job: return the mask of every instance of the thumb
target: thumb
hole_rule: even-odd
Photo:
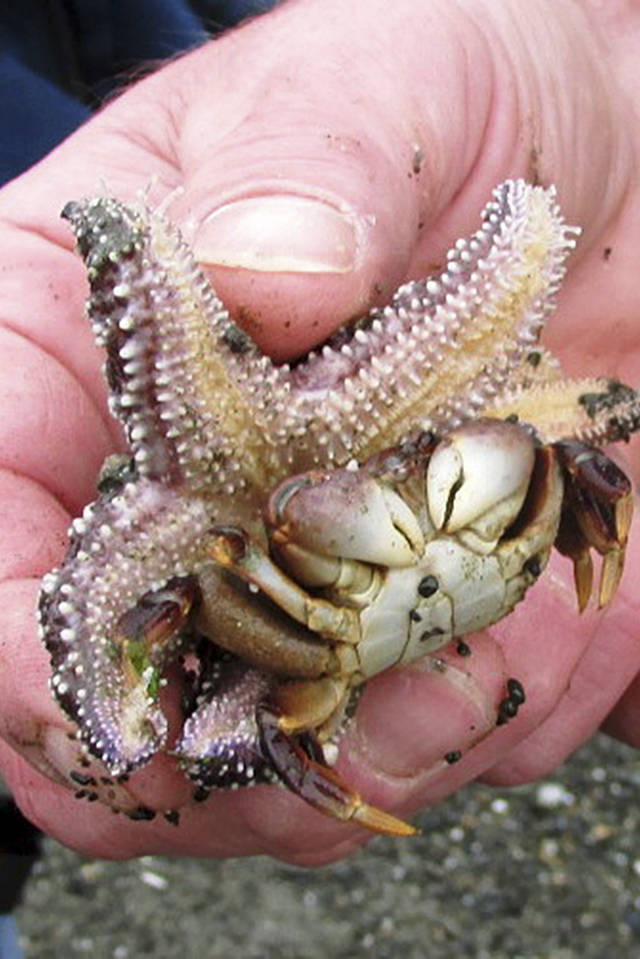
[[[29,184],[29,203],[25,210],[23,184],[18,195],[25,222],[46,194],[52,219],[66,198],[108,190],[125,199],[151,183],[152,203],[183,187],[170,206],[169,215],[181,225],[222,298],[261,347],[278,360],[302,353],[346,321],[385,301],[404,278],[432,272],[454,236],[466,235],[494,186],[508,174],[557,185],[566,219],[586,227],[582,248],[616,207],[625,184],[624,157],[615,132],[619,114],[598,46],[598,32],[577,5],[546,0],[460,3],[366,0],[293,0],[187,56],[136,85],[43,162]],[[48,232],[70,247],[69,231],[52,226]],[[590,163],[576,175],[575,158],[585,153]],[[5,193],[7,203],[17,204],[11,190]]]
[[[454,24],[439,24],[435,3],[410,12],[434,45],[429,59],[424,58],[422,44],[408,44],[407,57],[398,61],[381,56],[392,34],[402,29],[397,10],[385,5],[385,24],[376,29],[370,18],[371,4],[293,4],[186,59],[182,65],[191,74],[192,96],[179,138],[185,190],[172,206],[171,217],[187,225],[187,235],[221,298],[235,308],[236,318],[269,354],[279,359],[306,351],[349,318],[363,314],[374,303],[384,302],[406,276],[421,230],[441,210],[467,177],[480,147],[490,101],[486,69],[480,64],[473,90],[467,91],[464,47],[450,40]],[[242,79],[233,88],[225,78],[237,75],[242,63]],[[433,244],[433,256],[442,255],[442,244]],[[484,193],[489,194],[496,178],[491,176]],[[222,94],[213,104],[211,86]],[[196,77],[205,75],[210,82],[198,85]],[[425,95],[415,97],[415,84]]]
[[[606,96],[591,27],[573,7],[537,0],[524,11],[521,4],[377,3],[363,0],[330,2],[292,3],[182,61],[189,104],[178,138],[185,190],[171,214],[181,222],[189,222],[197,259],[204,264],[217,291],[251,335],[275,358],[291,357],[322,341],[340,324],[387,300],[402,279],[432,271],[453,237],[466,234],[493,187],[508,174],[557,183],[568,220],[590,226],[590,206],[607,169],[613,197],[616,179],[609,160],[615,137],[589,142],[590,168],[580,180],[574,174],[575,141],[589,136],[590,122],[584,111],[584,89],[593,89],[594,117]],[[567,108],[545,112],[541,85]],[[571,156],[565,156],[564,144],[571,143]],[[539,49],[550,51],[542,62]]]

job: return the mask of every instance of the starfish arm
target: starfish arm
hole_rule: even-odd
[[[245,665],[239,660],[221,658],[212,646],[208,646],[201,655],[197,691],[198,706],[186,721],[180,738],[171,753],[179,758],[183,770],[201,789],[222,788],[228,786],[249,785],[255,782],[274,782],[277,777],[260,753],[256,710],[268,693],[273,683],[266,674]]]
[[[279,422],[280,436],[296,436],[295,466],[301,468],[318,461],[340,463],[352,457],[365,458],[376,448],[397,442],[418,425],[426,429],[438,421],[448,423],[474,415],[504,386],[512,369],[535,344],[565,272],[564,262],[575,244],[577,229],[564,224],[553,190],[530,185],[521,180],[502,183],[483,212],[482,226],[470,239],[458,241],[447,256],[447,266],[439,277],[406,283],[396,293],[389,307],[373,312],[366,323],[359,325],[346,342],[326,347],[291,372],[292,398]]]
[[[201,272],[176,228],[165,217],[142,206],[127,205],[113,198],[101,197],[67,204],[62,215],[70,221],[86,266],[90,287],[88,309],[97,341],[107,352],[106,371],[111,393],[111,411],[125,426],[139,475],[174,485],[182,484],[232,492],[248,480],[260,480],[274,454],[260,419],[260,407],[268,405],[268,390],[282,376],[233,322]]]
[[[209,504],[196,497],[188,498],[149,480],[126,483],[117,494],[86,507],[82,517],[75,519],[70,530],[70,548],[62,567],[48,574],[43,581],[39,607],[40,629],[52,662],[52,690],[65,713],[78,724],[84,744],[116,774],[124,773],[144,762],[163,745],[167,724],[158,704],[159,674],[167,649],[150,646],[134,631],[123,627],[122,617],[135,607],[145,593],[163,588],[169,579],[190,574],[197,565],[201,543],[211,522]]]
[[[627,439],[640,428],[640,393],[616,380],[594,377],[575,380],[561,379],[539,383],[535,381],[506,390],[482,411],[485,415],[501,418],[513,416],[533,425],[544,442],[551,443],[568,437],[595,446]]]

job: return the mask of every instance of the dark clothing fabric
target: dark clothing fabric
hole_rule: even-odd
[[[15,4],[5,1],[5,8],[0,15],[0,127],[2,134],[0,153],[0,183],[11,179],[34,163],[83,122],[105,97],[144,64],[152,64],[203,42],[207,35],[198,17],[180,0],[29,0]]]
[[[0,184],[18,175],[48,152],[86,119],[105,98],[132,78],[168,58],[203,43],[213,31],[232,25],[249,15],[265,11],[274,4],[268,0],[185,0],[23,0],[19,3],[0,1]]]
[[[18,902],[25,882],[38,855],[40,839],[37,829],[23,817],[11,799],[0,796],[0,914],[11,912]]]

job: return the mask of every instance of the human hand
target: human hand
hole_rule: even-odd
[[[638,16],[611,3],[605,11],[570,2],[423,4],[297,0],[167,67],[127,92],[34,169],[5,188],[0,197],[3,258],[1,361],[4,407],[0,430],[4,575],[0,607],[0,763],[24,812],[50,834],[87,854],[119,858],[147,853],[224,856],[265,852],[306,865],[344,856],[366,838],[358,829],[323,818],[286,792],[265,787],[215,795],[202,806],[185,806],[179,830],[164,821],[137,823],[77,800],[61,781],[76,755],[64,721],[47,690],[48,659],[35,637],[34,608],[41,575],[62,559],[69,519],[94,497],[95,477],[106,453],[123,446],[119,430],[107,413],[100,358],[84,315],[84,272],[59,211],[68,199],[107,192],[127,200],[146,187],[153,205],[181,186],[168,211],[194,243],[218,292],[264,349],[279,359],[298,355],[375,302],[384,302],[404,277],[429,274],[455,236],[469,234],[492,188],[509,175],[556,184],[565,217],[585,230],[545,340],[573,374],[604,373],[637,384],[640,364],[635,320],[640,296],[633,271],[639,202],[635,178],[636,128],[629,120],[639,85],[633,50],[639,31]],[[463,748],[485,717],[464,695],[453,695],[425,660],[422,668],[391,672],[369,683],[346,741],[340,771],[371,801],[405,814],[481,775],[493,782],[513,783],[542,775],[588,737],[607,716],[617,733],[638,742],[636,687],[615,707],[640,666],[632,576],[640,546],[635,524],[624,581],[609,610],[577,615],[568,562],[559,558],[513,615],[472,642],[472,658],[448,657],[493,696],[511,674],[522,680],[529,699],[515,722],[492,733],[455,766],[433,770],[446,751]],[[188,803],[189,787],[162,756],[127,785],[139,802],[162,809]],[[238,197],[273,195],[320,200],[314,214],[284,202],[272,236],[260,231],[257,207],[245,221],[208,215]],[[412,169],[417,148],[423,160],[419,173]]]

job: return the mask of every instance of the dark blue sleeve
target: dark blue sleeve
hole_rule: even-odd
[[[8,181],[30,166],[47,153],[78,126],[89,116],[90,110],[80,102],[67,94],[48,80],[34,72],[8,54],[0,55],[0,127],[2,131],[2,145],[0,149],[0,184]]]
[[[34,163],[83,122],[111,91],[121,88],[129,78],[161,61],[201,44],[209,36],[202,23],[230,26],[248,14],[263,11],[273,5],[273,0],[202,0],[192,5],[203,14],[199,17],[186,0],[50,0],[44,5],[41,0],[21,0],[21,4],[0,5],[0,184],[16,176]]]

